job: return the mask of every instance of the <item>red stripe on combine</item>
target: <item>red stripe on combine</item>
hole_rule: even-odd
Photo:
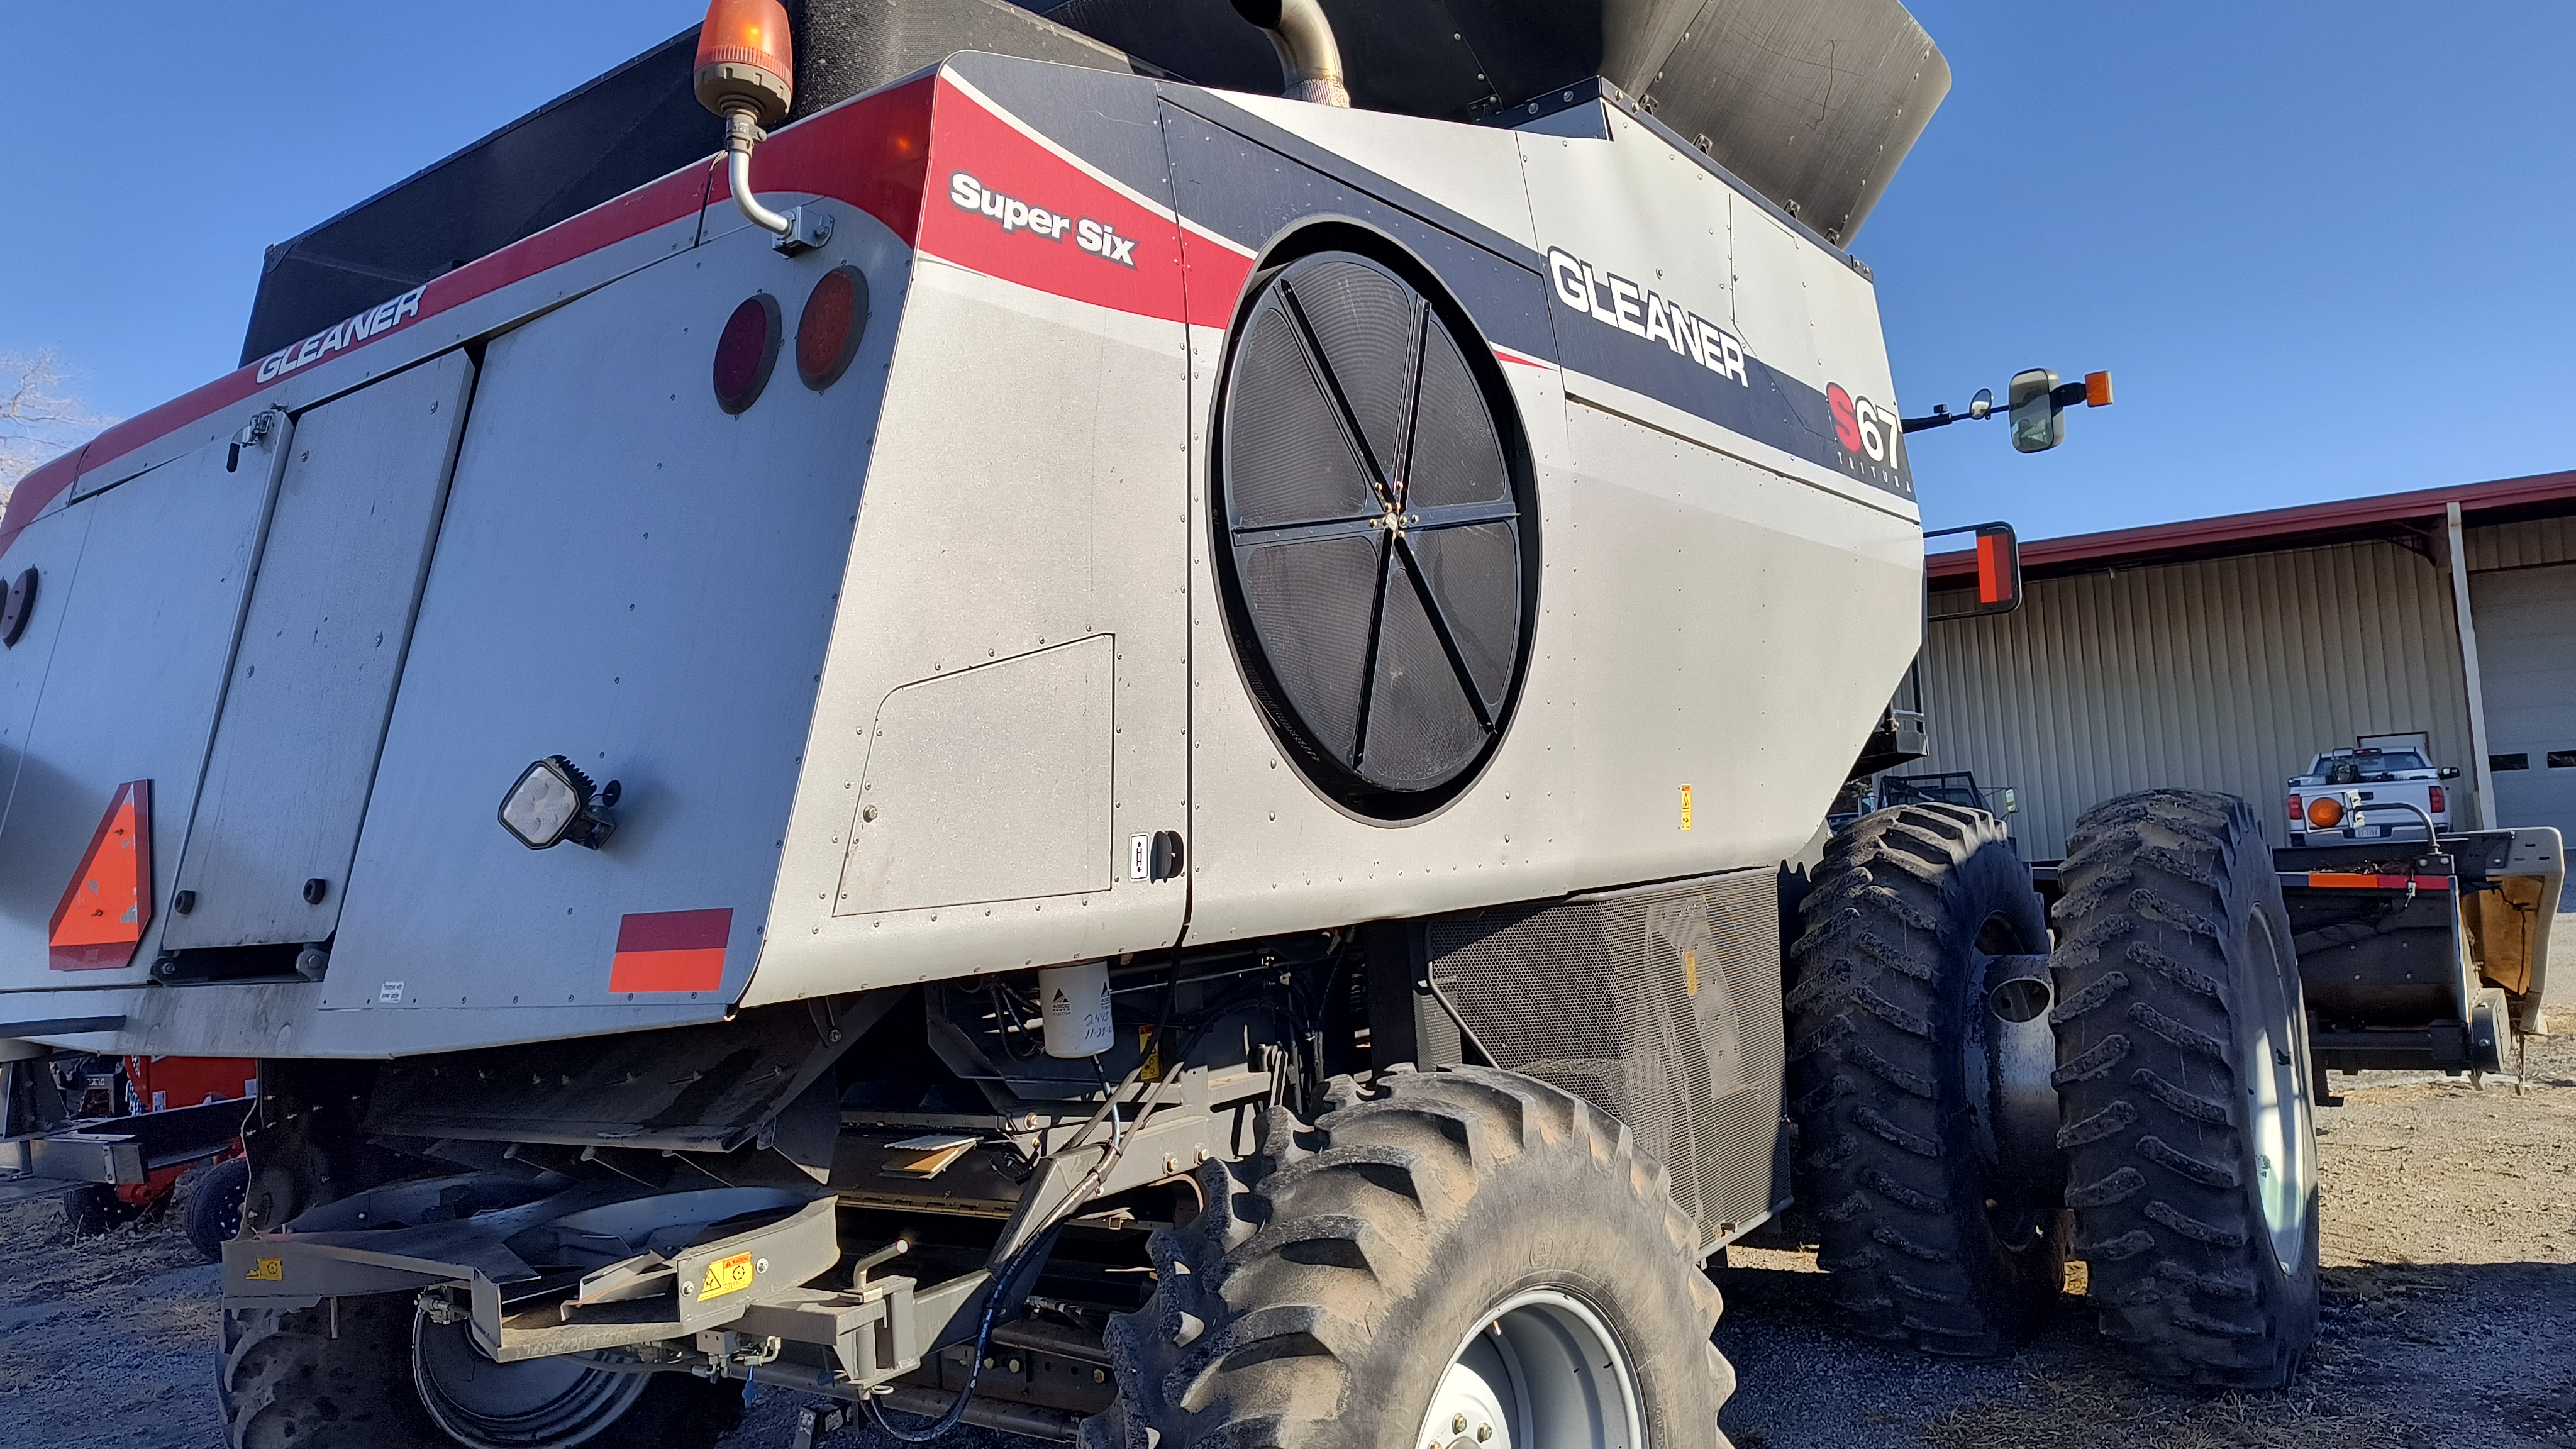
[[[1185,318],[1179,225],[1068,161],[943,78],[932,125],[934,164],[923,197],[919,250],[982,274],[1084,303],[1177,323]],[[1114,239],[1109,248],[1085,250],[1084,224],[1106,228]],[[1027,224],[1032,207],[1047,213],[1047,225]],[[1116,258],[1116,241],[1130,242],[1123,261]]]
[[[933,83],[928,78],[837,107],[780,132],[760,147],[754,163],[755,186],[770,192],[801,192],[838,199],[876,217],[911,245],[916,239]],[[719,163],[699,161],[428,282],[418,315],[406,325],[351,344],[349,352],[410,330],[438,314],[601,249],[691,216],[724,193]],[[265,387],[255,362],[109,429],[78,451],[26,476],[0,514],[0,552],[87,467],[105,465],[182,427],[253,397]]]

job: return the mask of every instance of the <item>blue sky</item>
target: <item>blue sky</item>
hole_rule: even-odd
[[[1953,403],[2025,366],[2114,370],[2120,402],[2072,417],[2068,446],[2042,457],[2012,454],[2000,423],[1917,436],[1913,456],[1930,526],[2004,516],[2033,537],[2576,467],[2576,438],[2560,425],[2576,387],[2576,113],[2563,59],[2576,51],[2576,6],[2456,0],[2444,5],[2205,3],[2046,6],[1919,0],[1912,7],[1952,60],[1955,88],[1857,241],[1875,271],[1901,397],[1909,413]],[[202,5],[153,0],[112,7],[62,31],[59,7],[0,6],[0,48],[26,81],[49,51],[112,83],[112,103],[58,110],[61,89],[27,82],[0,93],[0,122],[34,151],[0,242],[0,352],[57,346],[94,410],[128,416],[231,369],[265,249],[695,21],[696,0],[482,0]]]

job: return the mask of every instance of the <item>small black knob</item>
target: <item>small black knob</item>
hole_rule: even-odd
[[[177,914],[186,915],[191,913],[196,903],[196,893],[191,889],[184,889],[175,893],[172,903],[173,909]]]
[[[329,889],[328,881],[323,878],[317,877],[308,879],[303,886],[303,898],[308,905],[318,906],[324,901]]]

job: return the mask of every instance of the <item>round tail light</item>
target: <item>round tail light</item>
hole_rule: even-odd
[[[2329,795],[2318,797],[2310,801],[2307,807],[2307,818],[2312,828],[2331,829],[2341,825],[2345,815],[2345,808],[2339,799]]]
[[[846,372],[864,335],[869,316],[869,293],[865,276],[855,268],[844,264],[829,271],[816,283],[801,312],[796,342],[796,359],[800,380],[816,392],[828,388]]]
[[[751,407],[764,390],[774,368],[781,342],[782,314],[776,299],[762,292],[740,303],[723,327],[714,357],[713,384],[718,402],[726,413],[737,415]]]

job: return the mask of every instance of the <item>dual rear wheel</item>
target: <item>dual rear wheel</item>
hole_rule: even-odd
[[[2219,1386],[2269,1387],[2290,1381],[2314,1336],[2317,1311],[2316,1155],[2305,1013],[2280,890],[2258,819],[2240,799],[2201,792],[2149,791],[2104,803],[2081,817],[2068,843],[2053,951],[2026,870],[1994,817],[1952,805],[1914,804],[1865,817],[1832,843],[1805,902],[1786,992],[1801,1198],[1811,1206],[1837,1303],[1855,1330],[1938,1353],[1990,1355],[2038,1330],[2059,1296],[2066,1256],[2084,1259],[2100,1326],[2148,1376]],[[2023,1131],[2033,1097],[2055,1097],[2054,1134]],[[2054,1046],[2034,1068],[2027,1035],[2043,1008]]]

